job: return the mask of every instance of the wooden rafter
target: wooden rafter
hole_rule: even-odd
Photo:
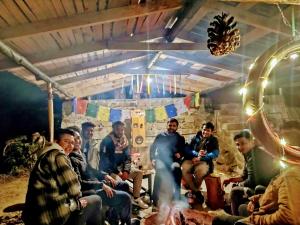
[[[75,55],[97,51],[105,49],[114,50],[139,51],[161,51],[159,50],[168,51],[208,51],[206,44],[190,43],[144,43],[138,42],[140,43],[134,43],[130,42],[128,43],[113,41],[109,41],[105,43],[93,43],[83,44],[80,46],[75,47],[66,49],[63,51],[50,51],[46,53],[32,55],[32,57],[27,57],[31,61],[36,64],[39,62],[43,62],[59,58],[63,58],[70,57]],[[6,70],[11,69],[16,67],[16,64],[6,60],[2,60],[1,64],[0,70]]]
[[[103,51],[106,42],[100,42],[92,43],[86,43],[80,44],[59,50],[60,49],[48,49],[47,52],[40,53],[28,55],[24,54],[25,57],[34,64],[40,65],[45,64],[52,60],[62,59],[76,56],[82,54],[86,54],[92,52]],[[159,29],[153,31],[149,34],[142,34],[134,35],[134,37],[122,36],[115,39],[112,41],[119,42],[127,42],[131,41],[134,42],[138,42],[143,41],[148,39],[161,37],[162,33],[163,32]],[[10,60],[4,59],[6,60],[0,60],[0,70],[13,70],[21,68]]]
[[[184,66],[178,65],[176,66],[180,66],[181,69],[185,71],[185,74],[188,74],[199,75],[199,76],[214,80],[219,81],[229,81],[233,79],[231,78],[220,75],[215,74],[211,74],[205,73],[195,69],[190,68],[189,66]],[[166,68],[171,69],[175,69],[176,65],[174,64],[174,60],[169,59],[165,59],[165,60],[157,62],[156,65],[157,66]]]
[[[164,0],[163,2],[155,3],[149,3],[145,5],[132,5],[104,10],[98,12],[94,12],[78,14],[71,16],[43,20],[31,23],[14,26],[1,29],[0,35],[0,39],[4,40],[18,38],[40,34],[61,31],[61,30],[70,29],[81,28],[101,24],[120,21],[132,18],[145,16],[150,15],[156,13],[174,10],[181,8],[181,4],[179,0]]]
[[[267,31],[281,34],[282,35],[289,37],[291,36],[290,29],[286,26],[279,26],[280,23],[281,25],[281,17],[276,16],[276,19],[267,19],[266,17],[255,14],[252,13],[245,10],[241,10],[237,7],[230,6],[221,2],[216,2],[209,4],[209,6],[204,6],[209,10],[213,10],[218,11],[222,8],[222,11],[228,12],[232,15],[239,21]]]

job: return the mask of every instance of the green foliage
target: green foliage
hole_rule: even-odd
[[[8,141],[6,146],[3,152],[3,154],[1,166],[1,172],[4,173],[12,175],[18,175],[22,170],[27,169],[31,169],[33,166],[36,160],[36,156],[35,152],[41,147],[40,143],[29,140],[26,136],[22,136]]]

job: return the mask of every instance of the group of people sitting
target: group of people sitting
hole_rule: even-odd
[[[131,219],[132,209],[132,201],[129,192],[129,184],[124,181],[131,177],[134,183],[133,190],[134,203],[143,208],[147,208],[149,206],[141,200],[140,194],[143,172],[131,170],[131,162],[127,139],[124,134],[124,124],[120,121],[113,124],[113,131],[104,138],[100,146],[100,151],[96,155],[95,143],[92,137],[95,125],[89,122],[82,124],[82,133],[78,127],[70,127],[57,131],[55,137],[55,143],[49,143],[47,147],[38,153],[38,158],[30,176],[26,198],[25,206],[22,216],[23,220],[26,225],[86,225],[102,225],[107,221],[112,225],[123,224],[121,225],[139,224],[139,219]],[[105,213],[102,206],[106,206],[110,208]]]
[[[103,224],[106,219],[111,225],[124,224],[138,224],[139,220],[131,219],[132,203],[144,209],[148,208],[149,202],[144,202],[140,195],[142,184],[143,172],[131,165],[129,143],[124,133],[124,123],[118,121],[112,124],[112,132],[103,139],[99,148],[93,138],[95,125],[89,122],[83,123],[81,131],[77,126],[59,130],[56,134],[55,143],[51,143],[38,154],[38,159],[31,173],[28,188],[23,218],[26,225],[51,225],[80,224],[95,225]],[[224,180],[223,186],[234,183],[230,196],[231,200],[231,215],[216,216],[212,224],[222,224],[300,224],[300,206],[300,200],[290,196],[297,196],[297,191],[300,187],[300,170],[298,166],[292,166],[282,174],[276,177],[278,170],[274,169],[273,159],[255,144],[249,131],[244,130],[235,136],[234,140],[239,151],[245,156],[245,167],[243,176]],[[214,171],[213,160],[218,157],[219,151],[218,139],[214,135],[214,125],[210,122],[204,123],[201,129],[189,143],[185,143],[185,139],[177,131],[179,125],[177,120],[173,118],[167,122],[167,131],[158,134],[150,148],[150,158],[155,170],[154,186],[151,198],[154,206],[180,199],[181,183],[183,179],[190,192],[201,204],[205,201],[201,191],[201,184],[205,177]],[[129,193],[128,178],[133,181],[133,201]],[[106,215],[103,214],[102,204],[107,206]]]

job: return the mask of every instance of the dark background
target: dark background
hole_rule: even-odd
[[[14,138],[20,135],[30,135],[35,132],[39,132],[48,137],[48,102],[47,91],[44,91],[32,84],[23,80],[8,72],[0,72],[0,148],[1,152],[5,145],[5,141],[9,139]],[[62,100],[56,95],[54,95],[54,118],[55,128],[60,127],[62,118]]]

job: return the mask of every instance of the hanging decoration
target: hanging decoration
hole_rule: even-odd
[[[173,77],[169,77],[169,92],[171,95],[172,91],[172,83],[171,78]]]
[[[110,108],[104,106],[100,106],[99,109],[97,117],[100,121],[108,122],[110,118]]]
[[[136,75],[136,93],[140,93],[139,90],[140,92],[139,83],[139,75]]]
[[[199,107],[200,105],[200,93],[196,93],[195,96],[195,102],[194,100],[195,104],[195,107]]]
[[[118,109],[110,109],[110,114],[109,121],[112,122],[120,121],[121,119],[122,110]]]
[[[147,80],[147,93],[149,97],[151,94],[151,88],[150,83],[151,85],[151,79],[149,74],[148,73]]]
[[[182,98],[178,100],[176,101],[175,101],[174,105],[177,110],[177,115],[180,115],[184,113],[188,112],[188,108],[185,104],[184,102],[184,98]]]
[[[174,104],[169,104],[171,105],[167,105],[165,106],[165,110],[168,116],[168,118],[171,118],[177,116],[177,110]]]
[[[155,114],[154,109],[148,109],[145,111],[146,115],[146,121],[149,123],[154,123],[155,121]]]
[[[143,87],[143,85],[144,75],[142,75],[140,87],[139,93],[142,93]]]
[[[76,103],[77,108],[73,113],[77,114],[81,114],[89,117],[96,118],[100,121],[105,122],[125,121],[127,119],[131,119],[131,114],[132,110],[126,109],[116,109],[100,105],[95,102],[89,102],[88,100],[76,99],[76,98],[71,101],[64,101],[62,107],[64,116],[70,115],[70,108]],[[157,121],[161,121],[165,120],[169,118],[175,117],[186,112],[193,107],[198,107],[200,103],[200,93],[196,93],[192,96],[187,96],[184,98],[180,98],[173,101],[173,104],[168,104],[164,106],[145,109],[145,118],[148,123],[153,123]]]
[[[180,94],[182,95],[183,94],[182,85],[182,75],[180,73]]]
[[[77,99],[79,100],[77,100],[76,109],[76,113],[79,114],[85,114],[87,108],[88,100]]]
[[[131,111],[126,109],[124,110],[122,110],[121,115],[121,121],[124,122],[126,120],[131,118]]]
[[[177,82],[176,75],[173,76],[174,80],[174,93],[176,96],[177,92]]]
[[[87,116],[94,117],[94,119],[97,115],[99,107],[98,105],[90,103],[88,103],[87,109],[85,115]]]
[[[218,56],[225,55],[233,51],[240,46],[240,33],[238,29],[234,27],[236,27],[237,22],[234,22],[234,18],[233,16],[229,17],[229,14],[222,12],[222,15],[218,15],[214,17],[214,21],[210,23],[210,26],[213,26],[207,29],[208,35],[209,38],[207,42],[207,46],[209,49],[212,55]]]
[[[162,107],[158,107],[154,109],[155,115],[156,120],[158,121],[162,121],[167,119],[168,118],[167,114],[165,110],[165,107],[161,106]]]
[[[192,96],[186,96],[184,99],[184,103],[187,108],[189,109],[191,106]]]
[[[125,94],[124,85],[124,77],[122,81],[121,92],[123,94]]]
[[[163,76],[163,87],[162,85],[163,96],[165,96],[165,76]]]
[[[160,93],[159,84],[157,75],[155,75],[155,79],[157,88],[157,93]]]
[[[134,75],[131,75],[131,81],[130,94],[133,95],[134,93]]]
[[[65,101],[62,107],[63,107],[62,110],[66,116],[73,114],[71,113],[74,112],[73,107],[73,100],[67,100],[69,101]]]

